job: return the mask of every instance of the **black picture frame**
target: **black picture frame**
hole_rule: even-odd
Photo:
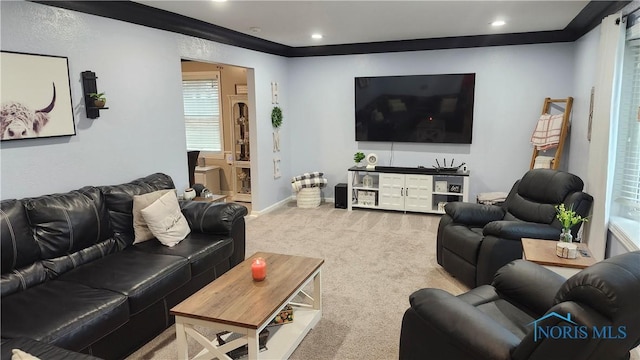
[[[458,184],[449,184],[448,187],[448,192],[453,193],[461,193],[462,191],[462,185]]]
[[[68,57],[7,51],[2,50],[0,54],[0,72],[2,76],[0,82],[0,141],[20,140],[38,138],[45,138],[76,135],[76,131],[72,101]]]

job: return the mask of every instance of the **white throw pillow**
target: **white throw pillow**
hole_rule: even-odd
[[[191,232],[187,221],[180,209],[176,194],[172,191],[162,196],[152,204],[141,210],[142,215],[153,235],[163,244],[171,247],[177,244],[181,241]]]
[[[40,360],[40,359],[30,354],[19,349],[12,349],[12,355],[11,360]]]
[[[134,244],[153,239],[154,237],[152,233],[149,229],[142,215],[141,210],[147,207],[167,193],[174,190],[168,189],[170,190],[162,190],[134,196],[133,199],[133,208],[132,212],[133,214]]]

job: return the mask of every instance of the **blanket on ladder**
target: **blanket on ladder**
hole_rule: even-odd
[[[563,118],[564,114],[549,115],[551,114],[542,114],[539,118],[531,138],[531,143],[539,150],[547,150],[558,146],[562,129]]]

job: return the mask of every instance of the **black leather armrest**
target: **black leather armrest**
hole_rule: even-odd
[[[510,359],[510,351],[518,345],[520,341],[514,334],[497,322],[471,305],[440,289],[422,289],[413,293],[410,297],[410,302],[412,307],[424,321],[437,331],[446,335],[451,344],[463,348],[477,355],[476,359]]]
[[[219,234],[224,235],[230,234],[236,221],[247,215],[248,211],[245,206],[235,203],[203,202],[205,201],[181,201],[180,204],[182,212],[187,220],[192,231],[203,233]]]
[[[490,222],[503,219],[505,214],[504,210],[501,207],[493,205],[486,205],[473,203],[455,202],[450,202],[445,205],[445,212],[452,218],[455,223],[460,223],[470,225],[476,225],[483,226]]]
[[[541,239],[558,240],[561,230],[546,224],[533,223],[520,221],[509,221],[503,220],[501,221],[494,221],[485,225],[483,229],[483,235],[487,236],[491,235],[501,238],[513,240],[521,240],[521,238],[534,238]]]
[[[566,279],[558,274],[539,265],[525,260],[515,260],[504,266],[497,271],[492,284],[500,295],[508,298],[518,305],[522,305],[540,316],[554,305],[554,299],[556,294]]]
[[[582,303],[566,301],[549,308],[547,314],[555,313],[562,316],[549,316],[544,319],[536,321],[536,326],[542,328],[567,326],[572,329],[580,326],[582,332],[577,336],[584,336],[586,340],[559,339],[543,335],[539,332],[531,331],[523,338],[521,343],[512,353],[513,359],[543,360],[552,359],[629,359],[629,348],[633,347],[633,341],[629,341],[625,345],[621,344],[631,338],[610,340],[598,339],[593,332],[594,328],[602,329],[607,326],[614,336],[618,336],[617,327],[612,325],[612,321],[596,310]],[[561,317],[571,314],[571,324]],[[616,342],[608,346],[601,346],[602,342],[609,341]],[[533,339],[536,332],[540,338]]]

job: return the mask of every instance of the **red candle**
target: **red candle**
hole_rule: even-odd
[[[254,280],[257,281],[263,281],[266,277],[267,269],[267,265],[265,259],[259,257],[255,259],[254,259],[251,265],[252,275]]]

